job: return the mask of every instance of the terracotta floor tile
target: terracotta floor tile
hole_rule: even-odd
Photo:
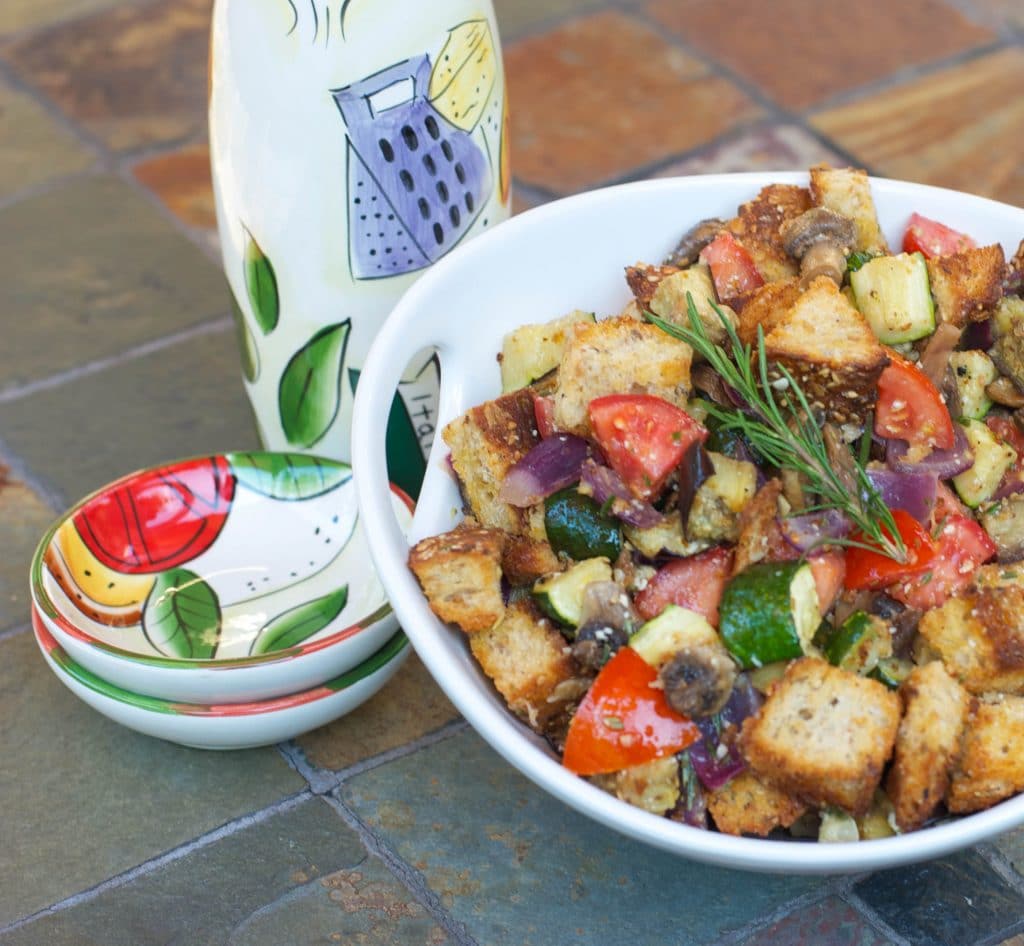
[[[1024,166],[1019,155],[1024,136],[1024,100],[1019,93],[1024,84],[1024,50],[1005,50],[813,117],[812,124],[876,172],[889,176],[964,190],[1024,206]]]
[[[584,17],[540,36],[511,45],[504,54],[510,101],[513,175],[521,181],[564,194],[618,178],[711,140],[735,125],[756,116],[758,109],[744,94],[727,81],[712,75],[702,63],[672,47],[653,31],[615,12]]]
[[[0,35],[42,26],[81,15],[113,5],[118,0],[5,0],[0,6]]]
[[[216,221],[208,145],[204,144],[147,160],[135,166],[132,171],[141,183],[156,194],[172,213],[188,225],[207,230],[216,229]]]
[[[208,40],[211,0],[181,0],[177,2],[113,9],[12,42],[1,50],[21,76],[47,94],[62,110],[115,150],[125,150],[201,136],[206,129],[206,82]]]
[[[785,107],[798,110],[911,66],[933,61],[994,40],[992,32],[971,23],[941,0],[860,0],[856,3],[809,3],[805,0],[773,0],[770,7],[742,0],[653,0],[646,8],[650,14],[689,43],[722,62]],[[771,9],[770,21],[765,18],[765,9]]]

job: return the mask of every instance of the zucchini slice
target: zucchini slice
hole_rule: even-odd
[[[696,644],[719,644],[718,634],[703,615],[682,607],[670,604],[657,616],[643,624],[629,639],[628,645],[650,665],[659,670],[663,666],[685,647]]]
[[[881,618],[862,611],[855,611],[839,627],[832,629],[821,645],[824,654],[831,664],[849,672],[866,675],[878,665],[879,661],[892,656],[892,638],[888,627]]]
[[[914,664],[910,661],[902,658],[888,657],[880,659],[877,665],[869,672],[868,676],[884,684],[891,689],[898,689],[914,668]]]
[[[607,512],[593,499],[580,493],[576,487],[572,486],[552,494],[545,501],[545,529],[548,541],[554,550],[578,561],[601,556],[613,562],[618,558],[622,545],[621,528],[618,520]]]
[[[963,502],[974,509],[993,495],[1005,473],[1016,460],[1016,453],[1013,448],[999,440],[986,424],[978,420],[966,420],[961,423],[974,456],[974,463],[970,468],[952,478],[953,486]]]
[[[568,339],[574,325],[583,322],[595,323],[595,313],[576,310],[562,317],[543,324],[530,324],[524,325],[505,336],[500,357],[500,369],[503,394],[525,387],[548,373],[559,365]]]
[[[605,558],[591,558],[579,562],[567,570],[541,579],[534,584],[532,594],[535,601],[544,612],[563,625],[578,627],[581,619],[583,598],[587,586],[596,581],[612,581],[612,569],[610,564]]]
[[[920,253],[902,254],[891,256],[882,256],[869,260],[849,275],[857,306],[881,342],[889,345],[917,340],[933,332],[935,328],[934,305],[924,256]]]
[[[998,378],[999,372],[991,358],[984,352],[978,350],[954,351],[949,359],[960,405],[962,416],[968,419],[981,420],[992,406],[993,402],[986,393],[986,387]]]
[[[821,622],[821,616],[815,581],[810,566],[802,561],[756,563],[732,578],[725,588],[719,608],[719,631],[723,641],[736,660],[745,668],[759,667],[779,661],[797,658],[804,654]]]

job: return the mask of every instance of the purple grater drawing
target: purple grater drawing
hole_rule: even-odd
[[[330,91],[348,129],[347,175],[349,210],[348,236],[350,269],[355,279],[383,278],[421,269],[445,254],[461,239],[481,211],[491,185],[491,173],[486,154],[468,133],[449,122],[424,96],[432,72],[428,55],[421,55],[399,62],[348,86]],[[404,82],[411,82],[412,97],[384,108],[374,107],[374,98]]]

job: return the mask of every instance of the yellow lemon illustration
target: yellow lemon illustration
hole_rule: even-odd
[[[460,24],[449,31],[449,36],[433,68],[429,86],[429,98],[436,109],[456,126],[468,132],[476,126],[495,82],[498,68],[490,28],[486,19],[474,19]]]

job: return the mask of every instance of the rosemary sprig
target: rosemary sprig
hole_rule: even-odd
[[[891,512],[866,473],[863,459],[850,454],[850,467],[858,487],[853,492],[830,460],[821,428],[801,387],[784,365],[774,366],[781,378],[770,379],[762,331],[759,326],[756,350],[740,341],[732,324],[713,301],[709,301],[728,333],[728,349],[711,341],[697,311],[691,294],[687,293],[689,329],[664,320],[647,311],[645,317],[668,334],[689,344],[745,402],[746,410],[724,408],[711,403],[707,410],[728,429],[740,431],[765,460],[778,467],[796,470],[806,478],[811,491],[819,497],[814,510],[836,509],[846,515],[866,541],[847,538],[831,540],[836,544],[866,548],[903,563],[908,553]]]

